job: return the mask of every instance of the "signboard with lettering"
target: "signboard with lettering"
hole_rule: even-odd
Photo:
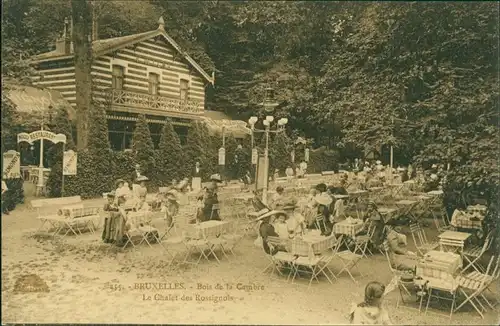
[[[309,162],[309,150],[307,147],[305,150],[305,159],[304,157],[305,162]]]
[[[218,152],[218,159],[219,165],[225,165],[225,148],[221,147]]]
[[[258,161],[256,175],[256,190],[260,190],[264,188],[268,182],[268,166],[269,168],[268,162],[264,156],[260,156],[259,158],[258,156]]]
[[[258,151],[255,147],[253,150],[252,148],[252,155],[251,159],[252,161],[251,163],[255,165],[256,163],[257,165],[258,157]]]
[[[17,142],[27,142],[31,144],[35,141],[43,139],[48,140],[56,144],[60,142],[65,143],[66,143],[66,136],[63,134],[56,134],[49,131],[44,130],[41,130],[30,133],[31,134],[25,133],[21,133],[17,135]]]
[[[3,179],[12,179],[19,178],[21,177],[20,168],[20,153],[13,150],[9,150],[3,154]]]
[[[64,152],[63,161],[63,175],[76,175],[77,173],[77,153],[72,150],[70,150]]]

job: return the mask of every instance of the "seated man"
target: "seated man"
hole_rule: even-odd
[[[392,268],[403,271],[415,271],[417,262],[417,255],[406,248],[405,239],[404,235],[400,234],[394,230],[392,226],[386,226],[387,234],[386,239],[390,248],[389,255],[391,262]]]

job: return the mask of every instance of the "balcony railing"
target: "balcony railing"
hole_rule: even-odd
[[[162,111],[173,111],[185,113],[203,113],[204,111],[203,103],[201,101],[189,100],[184,101],[179,99],[174,99],[158,95],[145,94],[122,90],[112,89],[110,90],[111,102],[112,105],[140,108],[151,109]]]

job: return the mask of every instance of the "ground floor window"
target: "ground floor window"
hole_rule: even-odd
[[[135,129],[136,121],[108,120],[108,137],[110,144],[112,150],[119,151],[133,148],[132,146],[133,133]],[[155,149],[159,148],[163,123],[148,123],[153,143]],[[184,144],[186,139],[188,126],[178,126],[174,125],[174,129],[179,136],[182,145]]]

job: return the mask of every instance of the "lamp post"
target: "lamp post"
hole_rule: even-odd
[[[254,132],[265,133],[266,144],[264,152],[265,169],[264,170],[264,180],[265,180],[263,188],[262,202],[267,205],[268,180],[269,180],[269,133],[275,133],[284,132],[284,126],[287,124],[288,120],[287,118],[282,118],[277,121],[277,128],[274,130],[271,129],[272,123],[274,120],[274,116],[266,116],[265,120],[263,120],[264,130],[255,128],[255,124],[259,119],[256,117],[251,117],[249,120],[250,128],[252,131],[252,140]],[[252,148],[253,146],[253,140],[252,142]]]

